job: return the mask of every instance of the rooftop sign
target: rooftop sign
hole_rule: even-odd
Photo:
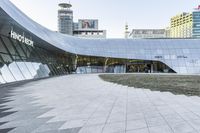
[[[197,8],[194,9],[196,10],[200,10],[200,6],[199,4]]]

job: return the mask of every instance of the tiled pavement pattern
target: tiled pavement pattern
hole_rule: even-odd
[[[139,89],[123,86],[102,81],[97,75],[71,75],[69,76],[57,77],[30,83],[17,87],[9,89],[1,88],[0,91],[0,133],[8,132],[13,133],[200,133],[200,97],[189,97],[182,95],[176,95],[166,92],[155,92],[145,89]]]

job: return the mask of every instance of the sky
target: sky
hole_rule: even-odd
[[[200,0],[69,0],[72,5],[72,9],[74,12],[74,21],[77,21],[79,19],[99,19],[99,29],[103,29],[107,30],[107,38],[124,38],[125,24],[127,23],[129,26],[129,30],[133,29],[137,29],[150,28],[150,29],[157,28],[165,28],[169,25],[171,17],[184,12],[189,12],[193,11],[195,7],[196,7],[200,4]],[[58,4],[62,2],[69,2],[68,0],[9,0],[14,4],[27,15],[32,19],[50,30],[57,31],[57,16]]]

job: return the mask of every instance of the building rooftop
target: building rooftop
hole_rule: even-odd
[[[73,6],[71,4],[67,3],[61,3],[58,5],[62,8],[71,8]]]

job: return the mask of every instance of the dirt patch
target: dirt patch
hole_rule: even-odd
[[[138,74],[102,74],[104,75],[99,75],[100,77],[101,78],[106,81],[115,83],[132,87],[139,88],[144,88],[149,89],[153,91],[158,91],[171,92],[174,94],[182,94],[190,96],[200,96],[200,76],[195,76],[175,75],[164,75]]]

